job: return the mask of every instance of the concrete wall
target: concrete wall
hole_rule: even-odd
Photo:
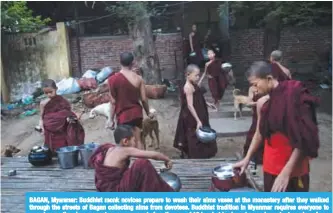
[[[34,92],[35,83],[46,78],[51,78],[55,80],[59,80],[65,77],[69,77],[71,75],[70,62],[70,58],[66,52],[70,51],[66,46],[68,37],[63,23],[57,23],[57,30],[55,30],[40,34],[31,33],[4,35],[1,40],[1,54],[3,66],[3,74],[8,87],[9,93],[12,101],[13,100],[21,99],[22,95]]]

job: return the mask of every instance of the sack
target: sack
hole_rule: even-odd
[[[95,78],[82,78],[78,80],[78,83],[81,89],[83,90],[87,90],[96,89],[97,87],[97,83]]]
[[[96,76],[96,80],[100,83],[102,82],[111,75],[113,71],[111,67],[104,67]]]
[[[96,78],[97,72],[96,72],[92,70],[87,70],[82,77],[83,78]]]
[[[145,85],[146,91],[146,96],[150,99],[159,99],[164,98],[165,93],[167,90],[167,86],[165,85]]]
[[[57,93],[58,95],[73,94],[79,92],[80,92],[81,89],[76,79],[72,78],[66,78],[68,79],[64,79],[56,84],[58,89],[57,88]]]
[[[108,85],[106,84],[102,84],[98,89],[98,90],[87,93],[83,95],[83,102],[87,108],[93,108],[97,106],[98,105],[109,102],[110,101],[110,97]]]

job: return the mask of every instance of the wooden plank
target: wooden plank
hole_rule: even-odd
[[[68,169],[64,170],[59,168],[57,161],[55,159],[53,164],[45,167],[35,167],[30,164],[26,157],[20,157],[9,158],[1,157],[2,164],[1,174],[2,182],[1,187],[2,199],[1,212],[24,212],[25,192],[40,191],[52,192],[57,191],[77,192],[90,191],[96,191],[94,180],[94,169],[85,169],[80,166],[73,169]],[[171,171],[177,174],[181,180],[183,186],[181,191],[198,192],[207,192],[210,186],[211,177],[213,168],[219,165],[227,163],[234,163],[238,158],[220,158],[216,159],[212,159],[177,159],[173,160],[174,166]],[[151,160],[152,163],[157,170],[165,167],[163,162]],[[8,171],[15,169],[17,173],[15,176],[8,176]]]

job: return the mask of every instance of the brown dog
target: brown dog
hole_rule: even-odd
[[[150,138],[151,138],[151,142],[149,145],[149,147],[154,147],[155,149],[159,149],[160,142],[159,137],[159,124],[156,115],[156,110],[152,109],[149,112],[155,116],[152,118],[146,118],[143,120],[141,136],[141,140],[144,146],[144,149],[146,149],[146,140],[145,140],[148,134],[149,134]],[[155,146],[155,140],[153,136],[153,131],[156,137],[157,144]]]
[[[12,145],[6,145],[5,150],[3,152],[3,156],[6,157],[13,157],[13,154],[15,154],[21,151],[21,150]]]
[[[237,120],[237,112],[239,112],[240,116],[241,119],[242,117],[242,108],[244,105],[248,105],[253,102],[252,101],[250,97],[246,96],[240,94],[240,90],[239,89],[235,89],[233,90],[234,104],[234,120]]]

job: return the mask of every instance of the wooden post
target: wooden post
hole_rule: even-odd
[[[10,97],[9,92],[5,79],[5,77],[3,69],[2,60],[2,56],[1,59],[0,63],[1,69],[1,94],[2,98],[5,103],[9,103],[10,101]]]

